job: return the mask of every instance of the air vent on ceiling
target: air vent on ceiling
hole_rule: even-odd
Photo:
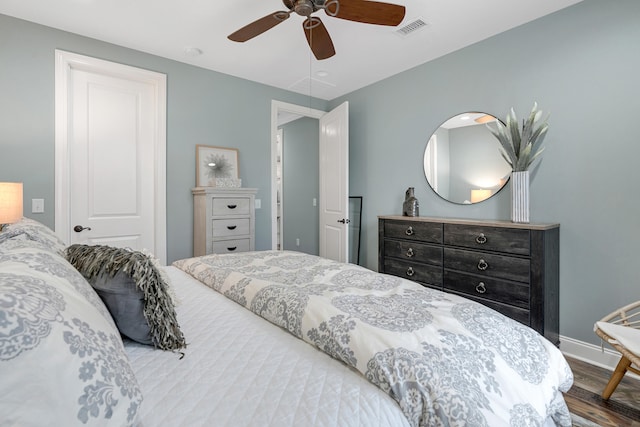
[[[418,30],[427,26],[427,24],[422,18],[418,18],[400,28],[395,31],[395,33],[403,37],[405,37],[413,33]]]

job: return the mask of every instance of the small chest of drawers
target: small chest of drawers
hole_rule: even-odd
[[[258,190],[251,188],[233,188],[199,187],[192,189],[194,200],[194,256],[200,256],[208,254],[251,251],[255,249],[255,195]]]
[[[488,306],[536,330],[557,346],[559,342],[559,224],[517,224],[499,221],[481,221],[418,217],[382,216],[379,220],[379,271],[413,280],[425,286],[460,295]]]

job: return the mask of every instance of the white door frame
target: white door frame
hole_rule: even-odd
[[[287,112],[315,119],[320,119],[327,112],[280,101],[272,100],[271,109],[271,214],[272,222],[271,232],[272,242],[272,249],[277,249],[277,237],[278,233],[277,228],[277,181],[276,172],[277,150],[278,114],[281,111]]]
[[[284,158],[283,156],[284,150],[283,129],[277,129],[277,140],[279,143],[277,146],[277,156],[279,160],[276,163],[276,170],[278,167],[278,162],[280,166],[280,174],[276,173],[276,191],[279,192],[279,201],[278,198],[278,194],[276,194],[276,210],[277,240],[276,249],[284,249],[284,194],[283,190],[284,178],[283,174]]]
[[[133,78],[153,85],[155,89],[155,105],[156,115],[154,172],[155,176],[154,212],[155,220],[155,243],[154,254],[162,264],[166,264],[167,257],[166,236],[166,75],[125,65],[55,49],[55,56],[55,232],[65,242],[71,242],[70,203],[70,180],[69,176],[70,158],[70,150],[67,142],[70,130],[68,112],[70,74],[72,70],[95,71],[107,70],[113,75],[119,75],[125,78]]]

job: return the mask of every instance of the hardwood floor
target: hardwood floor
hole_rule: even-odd
[[[640,381],[627,375],[623,379],[609,400],[605,401],[600,396],[611,375],[611,371],[574,359],[566,357],[574,374],[574,385],[565,395],[565,399],[571,412],[602,427],[640,427]]]

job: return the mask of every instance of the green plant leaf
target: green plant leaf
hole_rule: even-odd
[[[514,151],[516,154],[520,153],[521,147],[520,149],[521,140],[520,131],[518,125],[518,121],[514,110],[512,108],[510,113],[507,117],[507,128],[509,131],[510,137],[510,141]]]
[[[497,130],[494,130],[488,123],[486,126],[490,131],[498,140],[502,148],[501,152],[503,156],[509,165],[513,168],[517,160],[517,156],[509,139],[509,136],[504,127],[499,121],[496,122]]]
[[[544,125],[536,130],[534,134],[531,139],[532,151],[535,153],[541,150],[541,146],[546,136],[548,128],[547,124]]]
[[[515,171],[526,171],[528,168],[531,151],[531,146],[529,145],[525,145],[518,159],[517,163],[517,167]]]
[[[506,119],[506,126],[502,125],[499,121],[496,121],[496,130],[487,124],[487,126],[491,132],[498,140],[500,144],[500,153],[505,160],[511,167],[513,171],[526,171],[541,154],[544,149],[542,145],[547,133],[549,127],[547,122],[549,114],[541,121],[542,111],[538,110],[537,102],[535,102],[526,120],[522,120],[522,127],[519,128],[517,116],[512,107]]]
[[[505,161],[507,162],[513,171],[514,167],[514,163],[510,160],[502,149],[500,149],[500,153]]]
[[[541,155],[544,150],[544,148],[542,148],[536,152],[531,157],[527,166],[527,170],[531,164]]]

